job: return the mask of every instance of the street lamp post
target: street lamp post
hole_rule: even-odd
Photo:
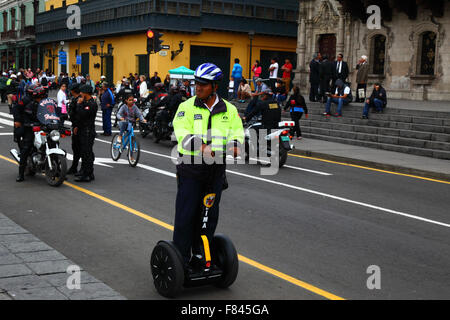
[[[112,56],[114,48],[113,48],[112,44],[108,44],[107,49],[108,49],[106,53],[103,52],[103,48],[105,43],[105,40],[101,39],[100,41],[99,39],[100,48],[101,50],[99,54],[97,51],[97,45],[95,45],[95,44],[90,47],[92,55],[95,56],[99,56],[101,60],[101,75],[103,75],[103,59],[106,57]]]
[[[56,46],[54,43],[52,46],[52,49],[47,49],[45,50],[46,54],[45,55],[50,58],[52,59],[52,73],[55,74],[54,65],[54,61],[57,56],[58,58],[58,54],[54,51],[56,50]]]
[[[249,63],[249,79],[251,79],[252,60],[252,44],[254,37],[255,33],[253,30],[248,33],[250,41],[250,46]]]

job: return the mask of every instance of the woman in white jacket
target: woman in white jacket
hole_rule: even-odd
[[[62,84],[60,87],[60,89],[58,92],[57,96],[57,100],[58,108],[59,108],[62,115],[64,115],[63,119],[64,118],[66,117],[68,111],[67,108],[69,101],[67,98],[66,89],[67,91],[67,86],[66,84]]]
[[[148,90],[146,81],[146,77],[143,75],[141,75],[140,78],[139,91],[139,95],[141,99],[144,99],[148,97]]]

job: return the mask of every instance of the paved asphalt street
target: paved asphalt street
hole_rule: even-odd
[[[240,255],[239,277],[227,291],[212,287],[184,290],[181,299],[394,299],[449,299],[450,292],[450,184],[384,173],[303,158],[290,155],[286,166],[276,176],[261,176],[259,165],[229,165],[227,174],[230,186],[222,198],[218,231],[230,235]],[[124,161],[112,164],[109,153],[110,137],[98,136],[94,148],[97,159],[104,158],[103,162],[95,165],[95,181],[88,184],[75,183],[72,177],[58,189],[48,186],[43,177],[27,178],[24,183],[16,183],[17,168],[8,152],[15,146],[12,136],[12,119],[7,113],[7,107],[2,103],[0,111],[0,211],[14,221],[128,299],[161,299],[152,284],[148,257],[158,240],[172,238],[176,189],[175,167],[170,158],[171,143],[156,144],[149,138],[143,139],[138,135],[141,145],[140,165],[133,169]],[[368,267],[376,265],[381,269],[381,289],[367,289]],[[70,153],[70,137],[61,144]]]

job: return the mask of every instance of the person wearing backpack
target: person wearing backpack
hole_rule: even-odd
[[[7,85],[6,84],[8,80],[7,73],[5,72],[4,71],[2,75],[0,78],[0,89],[1,103],[5,103],[6,101],[6,89]]]
[[[112,125],[111,122],[111,118],[112,110],[115,104],[115,99],[113,94],[111,90],[106,82],[103,82],[102,85],[102,90],[101,88],[102,93],[100,99],[101,107],[102,111],[103,129],[104,132],[101,134],[104,136],[111,136],[112,132],[111,129]]]

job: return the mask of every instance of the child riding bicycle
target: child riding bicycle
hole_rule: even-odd
[[[142,114],[138,107],[135,104],[135,99],[133,95],[129,94],[125,101],[126,105],[122,105],[117,114],[117,118],[120,122],[119,125],[120,131],[117,142],[121,144],[124,131],[131,131],[131,128],[138,118],[141,122],[145,123],[148,122],[144,119]]]

